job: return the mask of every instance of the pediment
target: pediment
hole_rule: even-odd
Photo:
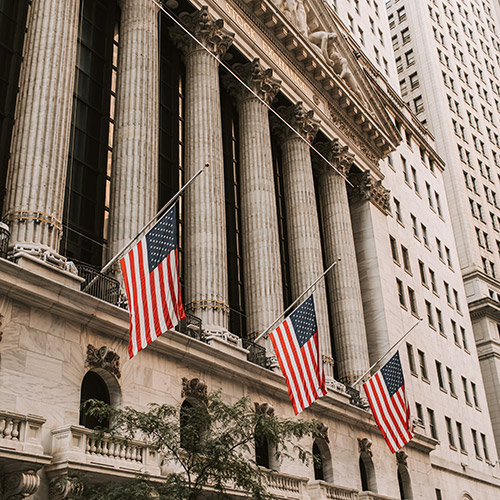
[[[382,158],[400,142],[401,138],[371,82],[367,76],[353,49],[346,39],[343,31],[330,8],[323,2],[315,0],[242,0],[246,5],[258,16],[305,69],[323,90],[331,96],[331,109],[332,119],[345,127],[346,122],[353,124],[351,128],[377,151],[375,157]]]

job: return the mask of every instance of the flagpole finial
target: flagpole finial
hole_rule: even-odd
[[[208,163],[207,161],[204,166],[204,168],[208,168],[210,165],[209,161]]]

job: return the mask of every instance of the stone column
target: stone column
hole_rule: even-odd
[[[240,126],[240,174],[244,271],[245,281],[245,305],[248,336],[252,340],[283,312],[283,298],[278,225],[268,110],[260,100],[231,76],[227,76],[225,83],[237,100]],[[236,64],[233,69],[247,85],[263,100],[269,104],[279,90],[280,82],[272,76],[272,69],[264,70],[260,64],[259,59],[244,65]]]
[[[336,269],[329,273],[329,297],[332,315],[336,358],[339,380],[343,383],[351,384],[369,368],[369,360],[361,294],[347,192],[345,179],[323,161],[319,159],[319,196],[326,261],[331,262],[339,257],[342,259]],[[346,176],[353,163],[354,156],[348,153],[347,147],[342,147],[337,138],[327,143],[318,145],[318,149],[328,161],[332,163],[339,172]]]
[[[227,331],[229,318],[224,173],[218,62],[209,51],[221,58],[232,42],[234,35],[223,28],[223,21],[213,19],[208,13],[207,6],[194,13],[181,15],[181,21],[208,51],[202,47],[178,28],[171,29],[171,37],[184,53],[186,72],[185,101],[185,180],[189,179],[209,161],[210,166],[188,189],[184,197],[184,222],[185,310],[201,317],[206,331],[217,333]]]
[[[10,226],[11,236],[10,243],[11,251],[23,250],[38,256],[50,257],[51,262],[63,264],[66,260],[57,255],[62,231],[62,217],[68,156],[77,47],[79,0],[38,0],[32,2],[24,48],[15,118],[8,171],[5,217]]]
[[[289,108],[280,108],[278,111],[298,134],[283,125],[277,125],[277,131],[281,134],[284,189],[291,268],[291,281],[292,294],[295,299],[303,292],[324,272],[319,225],[311,160],[310,149],[301,136],[311,143],[319,128],[319,121],[313,117],[313,111],[305,111],[301,102]],[[314,297],[321,351],[324,361],[325,374],[329,379],[333,376],[331,352],[331,345],[325,282],[321,280],[315,288]]]
[[[121,13],[120,30],[120,45],[118,67],[117,106],[113,151],[112,180],[112,192],[110,216],[109,258],[113,256],[137,234],[148,220],[157,212],[158,176],[159,90],[158,7],[150,0],[120,0]]]

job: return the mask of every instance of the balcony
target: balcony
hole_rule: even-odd
[[[307,490],[311,499],[320,500],[358,500],[358,490],[334,485],[321,481],[315,481],[309,483]]]
[[[302,499],[307,490],[308,478],[302,478],[286,474],[274,472],[269,472],[266,480],[268,492],[279,498],[292,499]]]
[[[41,429],[46,420],[39,416],[29,414],[25,415],[7,411],[0,410],[0,456],[22,454],[39,455],[43,455],[43,449],[41,443]]]
[[[120,283],[115,279],[105,274],[103,274],[96,268],[83,262],[73,261],[78,271],[78,275],[85,280],[81,286],[81,290],[91,295],[104,301],[123,308],[127,307],[122,297],[120,290]]]
[[[71,464],[71,468],[77,470],[96,471],[96,468],[113,475],[122,474],[134,474],[143,473],[153,476],[160,475],[161,460],[158,454],[151,450],[142,441],[129,440],[125,442],[116,437],[107,436],[97,439],[93,431],[82,426],[68,425],[52,431],[53,437],[52,448],[53,466],[58,469],[67,464]]]

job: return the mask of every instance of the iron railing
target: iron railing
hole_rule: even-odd
[[[201,341],[206,342],[205,336],[202,327],[202,320],[196,316],[186,312],[186,318],[181,320],[176,326],[175,330],[183,334]]]
[[[357,390],[350,386],[346,384],[345,385],[346,393],[350,396],[350,400],[351,404],[365,410],[368,408],[368,404],[366,399],[362,397],[360,391]]]
[[[73,261],[78,271],[79,276],[85,279],[81,286],[81,290],[95,297],[112,304],[124,308],[128,307],[123,299],[120,290],[120,285],[119,281],[107,275],[103,274],[96,268],[88,264],[77,261]]]
[[[242,344],[243,348],[249,351],[247,359],[251,362],[260,366],[264,368],[269,369],[270,365],[268,357],[266,357],[266,348],[258,344],[247,339],[242,338]]]

